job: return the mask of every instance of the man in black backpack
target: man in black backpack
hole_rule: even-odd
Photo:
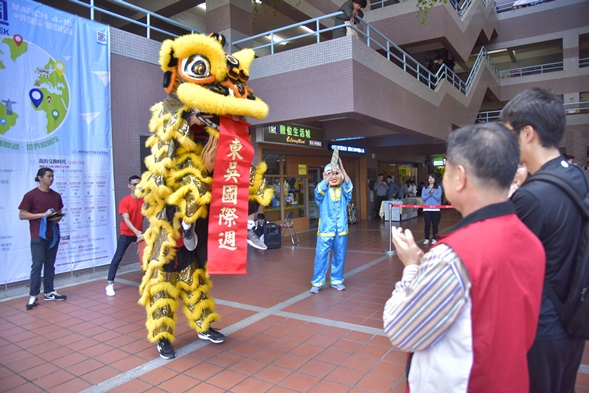
[[[542,181],[532,181],[535,173],[552,172],[571,182],[582,200],[589,191],[589,186],[581,169],[574,165],[570,165],[560,153],[558,148],[565,131],[566,123],[562,100],[545,90],[534,88],[519,93],[503,109],[499,119],[518,136],[521,163],[526,164],[531,175],[511,198],[518,216],[541,241],[546,253],[546,274],[538,328],[535,341],[528,354],[528,362],[530,381],[530,393],[574,393],[576,377],[584,349],[584,340],[571,337],[564,328],[556,308],[547,291],[549,285],[560,301],[564,301],[569,287],[583,226],[582,216],[574,203],[558,186]]]

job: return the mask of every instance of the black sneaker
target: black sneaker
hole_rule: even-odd
[[[206,332],[200,333],[199,331],[198,336],[199,338],[204,340],[208,340],[215,344],[224,342],[226,337],[226,336],[212,328],[209,328]]]
[[[57,291],[53,291],[48,294],[44,294],[44,300],[47,301],[62,301],[66,300],[67,296],[63,295],[60,295]]]
[[[160,357],[161,357],[165,359],[174,359],[175,357],[175,352],[169,340],[164,338],[165,339],[160,339],[157,345],[158,353],[159,351]]]
[[[36,297],[30,297],[29,301],[27,302],[26,307],[27,310],[31,310],[35,308],[38,304],[38,301]]]

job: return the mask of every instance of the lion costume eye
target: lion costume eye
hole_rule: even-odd
[[[197,83],[202,83],[209,82],[212,76],[211,73],[211,69],[209,60],[205,57],[201,55],[194,55],[184,59],[183,58],[180,65],[180,69],[182,77],[189,81]]]

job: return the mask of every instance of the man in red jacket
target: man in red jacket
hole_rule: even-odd
[[[446,197],[463,216],[448,235],[444,237],[426,254],[417,246],[410,231],[393,227],[393,241],[399,257],[405,266],[402,276],[386,305],[383,317],[385,331],[395,348],[413,353],[408,379],[410,391],[419,393],[438,392],[452,393],[459,392],[529,392],[527,353],[535,338],[543,285],[545,255],[540,241],[519,219],[512,204],[506,199],[508,191],[518,165],[519,150],[516,138],[501,124],[478,124],[453,131],[448,138],[447,161],[443,184]]]

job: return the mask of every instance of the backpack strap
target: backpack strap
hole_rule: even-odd
[[[578,208],[583,216],[584,225],[586,225],[589,220],[589,193],[586,193],[584,198],[582,200],[572,182],[553,171],[542,171],[531,176],[527,181],[543,181],[555,185],[565,192],[569,198]],[[563,303],[558,297],[547,277],[545,277],[544,288],[547,294],[560,315],[563,309]],[[586,186],[589,191],[589,176],[583,171]],[[576,265],[572,274],[574,275],[581,267]],[[579,242],[578,249],[581,245],[583,239],[581,238]],[[584,236],[585,232],[581,232],[581,236]],[[572,288],[568,288],[570,291]]]

